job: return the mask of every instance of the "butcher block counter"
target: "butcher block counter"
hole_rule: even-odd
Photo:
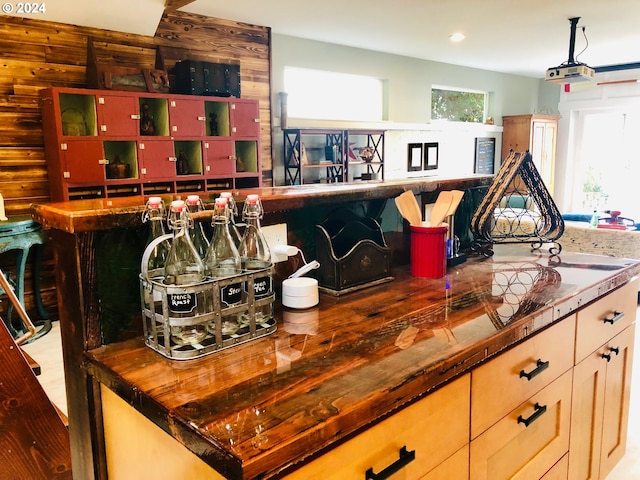
[[[339,297],[321,294],[319,307],[303,311],[277,310],[278,331],[272,335],[195,360],[171,361],[146,347],[140,338],[90,350],[86,355],[86,368],[103,386],[103,396],[115,392],[129,409],[137,411],[175,439],[175,448],[185,448],[222,476],[205,478],[268,478],[290,474],[295,478],[331,478],[326,470],[321,476],[295,476],[297,466],[330,453],[332,448],[395,413],[457,378],[510,347],[524,341],[624,286],[633,285],[625,297],[629,319],[634,319],[637,287],[633,282],[640,269],[637,261],[579,254],[555,256],[530,252],[526,246],[498,246],[493,258],[473,257],[465,264],[449,270],[445,279],[412,278],[404,267],[395,270],[395,281]],[[146,442],[137,429],[126,434],[126,424],[116,439],[108,437],[118,430],[107,431],[107,443],[126,445],[134,464],[142,461],[142,473],[148,470],[150,461],[139,458],[135,448]],[[570,354],[566,369],[573,367],[574,321],[572,317],[560,338],[553,336],[551,341]],[[152,463],[165,473],[172,463],[170,452],[156,453]],[[111,399],[105,414],[116,413]],[[439,437],[423,440],[432,444],[440,442]],[[116,463],[121,467],[126,461],[120,458]]]

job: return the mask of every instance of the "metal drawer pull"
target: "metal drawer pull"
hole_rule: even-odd
[[[542,406],[537,403],[534,406],[535,411],[532,415],[527,418],[523,418],[520,414],[517,420],[517,423],[524,423],[525,427],[527,427],[534,421],[539,417],[546,412],[548,406]]]
[[[536,376],[549,367],[549,361],[544,362],[539,358],[536,363],[536,368],[532,370],[532,371],[528,373],[524,371],[524,369],[520,371],[520,378],[525,377],[529,381]]]
[[[611,354],[611,352],[615,353],[617,357],[618,354],[619,356],[619,347],[610,347],[609,349],[609,353],[604,353],[600,356],[608,362],[610,362],[612,357]]]
[[[365,480],[385,480],[395,473],[399,471],[414,460],[415,460],[415,450],[408,452],[406,446],[402,446],[399,451],[399,459],[377,474],[373,472],[373,468],[369,468],[365,473]]]
[[[604,323],[611,323],[612,325],[624,317],[624,312],[622,312],[614,311],[613,316],[611,317],[605,317],[604,319]]]

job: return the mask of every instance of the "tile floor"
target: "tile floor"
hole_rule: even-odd
[[[59,321],[54,321],[50,332],[32,342],[21,347],[41,366],[41,374],[37,377],[50,399],[65,415],[68,413],[67,409],[63,362],[60,330]]]
[[[64,384],[63,364],[59,322],[55,321],[51,332],[33,342],[22,347],[41,365],[42,373],[38,378],[52,401],[58,408],[67,414],[66,395]],[[631,402],[628,435],[627,451],[624,457],[605,480],[621,480],[640,479],[640,324],[636,329],[636,347],[633,370],[634,379],[632,383]],[[637,315],[640,319],[640,310]]]

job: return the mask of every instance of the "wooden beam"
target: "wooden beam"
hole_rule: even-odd
[[[194,2],[196,0],[165,0],[165,12],[173,12],[185,6]]]

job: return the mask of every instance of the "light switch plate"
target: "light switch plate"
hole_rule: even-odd
[[[287,227],[286,223],[276,224],[277,225],[262,226],[262,231],[271,252],[271,258],[273,263],[283,262],[288,260],[288,256],[285,254],[279,254],[275,252],[275,247],[280,245],[281,246],[287,245]]]

